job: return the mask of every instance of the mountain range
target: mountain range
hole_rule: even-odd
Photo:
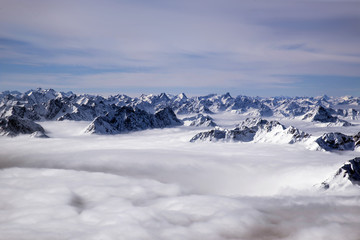
[[[311,122],[320,126],[345,127],[354,126],[349,121],[360,120],[360,97],[276,97],[268,98],[241,96],[233,97],[228,93],[222,95],[212,94],[204,96],[189,97],[184,94],[174,95],[163,93],[157,95],[151,94],[138,97],[130,97],[126,95],[117,95],[105,97],[99,95],[77,94],[70,92],[58,92],[52,89],[38,89],[22,93],[15,91],[7,91],[0,93],[0,135],[12,137],[23,134],[28,134],[32,137],[47,138],[46,132],[40,123],[44,121],[90,121],[83,133],[89,134],[119,134],[148,129],[172,127],[182,125],[186,127],[201,127],[207,130],[198,133],[190,139],[190,142],[216,141],[225,142],[263,142],[281,144],[303,144],[310,149],[328,151],[352,151],[360,148],[360,132],[354,135],[348,135],[338,132],[330,132],[324,133],[320,136],[314,136],[293,126],[286,126],[273,118],[282,119],[295,118],[300,121]],[[360,177],[360,158],[355,158],[345,163],[333,176],[321,184],[322,188],[327,189],[350,185],[359,185]],[[218,126],[213,117],[217,114],[227,112],[247,117],[246,119],[230,129]]]
[[[53,120],[58,121],[68,120],[81,121],[92,121],[86,131],[87,133],[108,134],[114,134],[138,130],[176,126],[184,123],[189,126],[203,126],[213,127],[217,125],[210,115],[225,112],[245,115],[251,117],[263,117],[298,118],[306,121],[333,126],[352,126],[348,121],[360,118],[360,97],[330,97],[326,96],[316,97],[278,97],[266,98],[243,96],[233,97],[228,93],[222,95],[212,94],[204,96],[187,97],[184,93],[177,95],[162,93],[158,95],[151,94],[138,97],[130,97],[126,95],[116,95],[107,97],[85,94],[75,94],[71,92],[58,92],[52,89],[43,89],[39,88],[22,93],[15,91],[7,91],[0,93],[0,119],[2,123],[1,134],[12,136],[24,133],[32,133],[39,131],[39,127],[27,128],[30,122],[35,126],[36,122]],[[269,122],[262,126],[242,126],[233,130],[227,130],[225,138],[240,138],[247,141],[255,137],[254,133],[260,130],[269,134],[273,131],[265,127],[277,128],[286,133],[289,143],[298,141],[295,135],[304,134],[299,129],[287,128],[277,122]],[[17,131],[8,126],[9,117],[17,119],[19,129],[29,129]],[[224,135],[222,131],[214,129],[213,134],[217,136]],[[177,116],[184,116],[182,121],[178,120]],[[329,137],[323,137],[323,141],[328,141]]]
[[[120,107],[124,106],[135,107],[153,114],[158,110],[169,106],[178,115],[203,113],[209,114],[227,111],[246,114],[251,116],[266,117],[274,116],[279,117],[293,117],[302,116],[305,120],[333,123],[339,118],[352,120],[360,117],[360,97],[329,97],[325,96],[317,97],[278,97],[266,98],[243,96],[233,97],[228,93],[222,95],[212,94],[204,96],[188,97],[183,93],[178,95],[172,95],[164,93],[157,95],[151,94],[133,98],[126,95],[119,95],[104,97],[98,95],[80,94],[57,92],[52,89],[39,89],[41,88],[23,93],[15,91],[7,91],[0,93],[0,117],[4,117],[10,115],[15,115],[33,120],[86,120],[91,121],[96,117],[111,111],[116,107]]]
[[[310,149],[329,151],[341,151],[348,150],[352,151],[360,147],[360,132],[355,135],[351,136],[336,132],[325,133],[319,137],[313,137],[311,134],[304,132],[297,128],[292,126],[286,127],[279,122],[274,120],[270,121],[259,118],[248,118],[232,129],[216,128],[211,130],[198,133],[189,142],[209,141],[238,142],[266,142],[271,143],[292,144],[300,142],[306,145]]]

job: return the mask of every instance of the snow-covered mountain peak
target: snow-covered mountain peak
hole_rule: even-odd
[[[241,123],[237,125],[236,129],[226,129],[216,128],[212,130],[207,132],[203,132],[199,133],[193,137],[190,141],[192,142],[201,141],[226,141],[255,142],[283,143],[288,143],[290,144],[307,140],[311,135],[291,126],[287,128],[283,125],[277,121],[269,121],[259,118],[248,118]]]
[[[213,118],[208,115],[198,114],[192,117],[189,117],[182,119],[184,121],[184,125],[190,126],[201,127],[199,126],[212,127],[216,127],[217,125],[213,120]]]
[[[108,134],[117,134],[129,132],[134,131],[143,130],[151,128],[161,128],[180,125],[181,122],[176,116],[172,109],[168,107],[157,111],[155,114],[151,114],[141,109],[127,106],[123,106],[114,111],[108,113],[104,116],[96,117],[92,123],[86,128],[85,133]]]
[[[162,101],[169,101],[170,100],[169,96],[165,93],[161,93],[158,97],[159,100]]]
[[[316,143],[320,146],[320,148],[325,150],[328,151],[332,151],[336,150],[339,151],[343,151],[350,150],[350,151],[354,150],[359,147],[360,144],[359,139],[360,133],[354,136],[345,135],[345,134],[337,132],[332,132],[328,133],[324,133],[323,135],[316,139]]]
[[[180,93],[182,94],[177,95],[176,98],[183,100],[189,99],[188,98],[185,93]]]
[[[228,92],[220,96],[220,98],[223,102],[224,104],[227,100],[228,101],[232,99],[234,98],[229,94],[231,93]]]
[[[332,177],[325,181],[321,184],[322,188],[327,189],[336,190],[340,190],[344,188],[351,187],[352,185],[356,185],[359,186],[360,184],[360,157],[356,157],[356,158],[350,160],[343,164]]]
[[[311,121],[312,122],[327,123],[338,126],[350,126],[352,125],[348,122],[337,117],[332,115],[333,112],[336,112],[332,109],[327,109],[324,107],[320,105],[311,110],[306,114],[304,115],[303,120]]]
[[[246,119],[237,125],[237,127],[242,128],[248,127],[249,128],[253,127],[267,124],[268,122],[267,120],[260,118],[246,118]]]

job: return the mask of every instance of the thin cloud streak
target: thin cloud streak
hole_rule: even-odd
[[[357,46],[360,39],[360,32],[355,26],[360,25],[360,2],[286,1],[274,1],[270,3],[263,1],[205,1],[179,2],[157,1],[151,4],[140,1],[105,1],[101,3],[94,1],[38,1],[3,1],[0,17],[0,46],[0,63],[48,66],[76,66],[96,69],[100,72],[92,75],[84,72],[83,77],[88,77],[90,82],[94,81],[94,85],[104,84],[100,79],[96,82],[99,75],[109,75],[107,71],[121,72],[126,68],[139,69],[121,75],[120,79],[112,77],[105,81],[107,85],[121,87],[129,81],[133,87],[151,84],[164,87],[173,86],[192,87],[227,85],[234,87],[242,87],[246,82],[276,84],[280,80],[271,76],[292,75],[319,75],[360,76],[360,51]],[[6,72],[0,81],[8,82],[18,78],[19,72]],[[80,80],[74,85],[81,86],[85,81]],[[294,82],[288,82],[288,87],[293,87]],[[23,77],[30,81],[34,76]],[[38,77],[43,78],[43,73],[39,72]],[[152,69],[147,72],[142,69]]]

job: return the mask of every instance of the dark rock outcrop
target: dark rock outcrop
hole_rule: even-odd
[[[36,132],[40,135],[45,135],[45,130],[38,124],[28,119],[18,118],[20,117],[14,116],[8,116],[10,117],[0,118],[0,135],[9,136],[16,136],[20,134],[32,134]]]
[[[333,112],[329,109],[327,109],[322,106],[318,106],[317,108],[304,115],[303,120],[309,120],[313,122],[326,123],[328,123],[339,126],[350,126],[352,125],[348,122],[344,120],[342,120],[337,117],[332,115],[331,112]]]
[[[165,108],[156,112],[155,114],[151,114],[143,110],[136,108],[128,107],[124,106],[113,112],[108,113],[104,116],[97,117],[87,128],[85,131],[86,133],[107,134],[116,134],[142,130],[153,128],[161,128],[173,126],[181,125],[181,122],[170,108]]]
[[[333,177],[323,182],[321,185],[322,188],[327,189],[331,188],[334,189],[344,187],[350,185],[350,184],[355,185],[360,185],[360,157],[357,157],[347,162],[341,167],[338,170],[334,175]]]
[[[326,133],[317,139],[316,138],[316,143],[323,149],[327,151],[332,151],[336,150],[341,151],[348,150],[352,151],[353,150],[359,145],[359,138],[358,138],[360,133],[354,136],[350,136],[337,132],[332,132],[330,133]]]

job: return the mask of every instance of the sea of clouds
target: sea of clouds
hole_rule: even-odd
[[[279,145],[263,143],[189,143],[190,138],[202,129],[183,127],[151,130],[111,136],[85,135],[81,133],[89,122],[64,122],[41,122],[48,133],[50,139],[34,139],[24,136],[12,138],[0,137],[0,239],[39,239],[105,239],[217,239],[340,239],[357,240],[360,235],[360,189],[356,187],[329,192],[320,189],[319,184],[333,175],[344,162],[358,156],[359,152],[332,153],[308,150],[299,144],[289,145]]]

